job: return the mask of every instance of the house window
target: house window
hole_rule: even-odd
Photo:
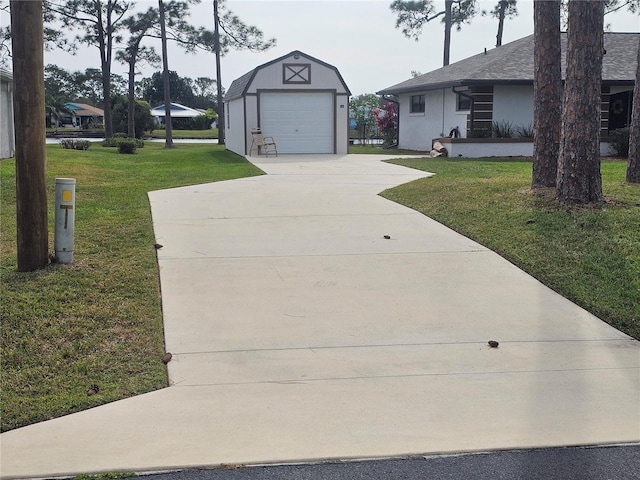
[[[415,96],[411,96],[411,102],[410,113],[424,113],[425,111],[425,95],[413,95]]]
[[[471,111],[471,103],[470,92],[470,91],[457,93],[457,97],[456,108],[457,111]]]

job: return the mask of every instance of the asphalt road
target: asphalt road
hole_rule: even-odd
[[[430,480],[451,479],[478,480],[539,480],[640,480],[640,445],[623,445],[619,446],[567,448],[495,452],[450,456],[414,457],[410,458],[316,464],[312,465],[291,465],[248,467],[230,467],[211,470],[193,470],[145,476],[146,480],[361,480],[420,479]]]

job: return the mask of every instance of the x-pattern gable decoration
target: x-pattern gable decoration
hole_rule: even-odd
[[[311,64],[283,64],[283,84],[311,84]]]

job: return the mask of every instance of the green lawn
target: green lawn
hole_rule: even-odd
[[[404,150],[395,148],[385,149],[378,145],[349,145],[348,150],[349,154],[368,154],[391,155],[417,155],[424,154],[428,155],[428,152],[419,152],[411,150]]]
[[[185,130],[173,129],[172,134],[174,139],[218,139],[218,128],[214,129],[200,130]],[[48,128],[46,133],[79,133],[85,132],[87,131],[79,128],[60,128],[58,129]],[[165,129],[157,129],[151,132],[145,132],[145,138],[165,138]],[[103,137],[105,133],[102,131]]]
[[[58,145],[48,145],[49,245],[53,251],[53,206],[55,177],[76,177],[76,227],[74,262],[71,266],[53,265],[34,273],[16,272],[15,165],[13,159],[0,162],[1,199],[0,256],[0,276],[2,295],[0,303],[2,376],[0,380],[2,420],[0,427],[3,431],[167,386],[166,369],[161,360],[163,353],[163,333],[158,274],[151,217],[147,191],[262,174],[243,158],[213,145],[180,145],[167,151],[162,144],[148,143],[134,155],[120,155],[115,148],[104,148],[94,143],[87,152],[60,149]],[[101,387],[98,395],[86,396],[91,384]]]
[[[172,137],[175,139],[218,139],[218,129],[198,130],[172,130]],[[150,133],[148,132],[145,133],[145,137],[156,138],[165,138],[166,134],[163,129],[158,129]]]
[[[626,162],[605,160],[602,164],[603,188],[608,201],[600,207],[562,207],[553,200],[553,191],[537,195],[530,190],[532,164],[530,160],[504,159],[482,159],[472,160],[437,158],[416,160],[400,159],[391,162],[435,173],[434,177],[420,180],[388,190],[383,193],[384,197],[408,206],[429,216],[497,252],[550,287],[615,327],[640,340],[640,185],[625,184]]]

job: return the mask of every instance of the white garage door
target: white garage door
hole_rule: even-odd
[[[334,118],[332,93],[317,92],[301,93],[260,93],[260,122],[263,134],[274,137],[279,153],[333,153]]]

